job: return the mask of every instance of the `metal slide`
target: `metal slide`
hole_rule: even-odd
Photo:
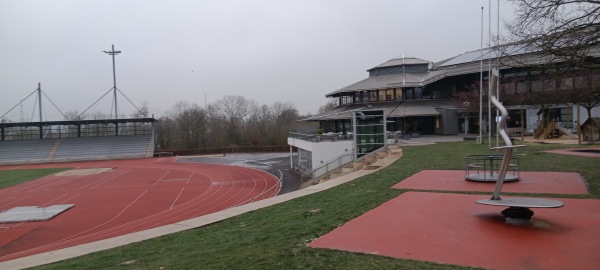
[[[562,122],[556,122],[554,127],[564,134],[571,138],[577,139],[578,137],[578,136],[574,134],[570,131],[565,128]]]

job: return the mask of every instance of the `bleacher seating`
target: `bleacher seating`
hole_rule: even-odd
[[[45,162],[79,160],[94,160],[145,157],[152,157],[152,151],[153,139],[151,135],[129,135],[127,136],[85,137],[53,139],[29,140],[14,140],[0,141],[0,164]]]
[[[0,141],[0,163],[17,162],[24,163],[44,160],[52,147],[54,145],[55,139],[39,139],[35,140],[16,140]]]
[[[137,135],[133,136],[118,136],[94,137],[66,138],[62,139],[54,157],[55,160],[97,159],[123,158],[130,157],[142,157],[147,156],[146,152],[149,140],[151,139],[151,135]]]

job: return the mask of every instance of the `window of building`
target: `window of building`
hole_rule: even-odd
[[[561,89],[573,89],[573,79],[571,78],[562,78],[561,81]]]
[[[544,83],[544,91],[555,91],[556,89],[556,80],[552,79],[550,80],[546,80]]]
[[[518,81],[516,85],[516,92],[519,93],[528,93],[528,85],[527,81]]]
[[[415,88],[414,89],[414,99],[421,99],[422,97],[422,89],[421,87],[417,87]]]
[[[402,95],[403,89],[401,88],[397,88],[395,92],[396,94],[395,100],[402,100]]]
[[[600,85],[600,76],[596,75],[597,76],[593,76],[591,77],[591,81],[592,87],[593,87],[597,89]]]
[[[373,91],[370,91],[368,92],[370,97],[370,101],[372,101],[373,102],[378,100],[377,97],[377,90]]]
[[[369,97],[369,93],[365,91],[365,92],[360,93],[362,97],[362,102],[368,102],[370,101]]]
[[[378,100],[381,101],[385,101],[386,99],[385,94],[386,96],[386,91],[384,90],[378,90],[379,95],[377,96],[379,97]]]
[[[386,94],[385,99],[386,101],[390,101],[394,100],[394,89],[389,89],[385,90]]]
[[[531,88],[532,92],[539,92],[543,91],[543,83],[540,81],[535,80],[537,81],[531,81]]]
[[[432,98],[432,94],[431,90],[426,87],[424,87],[422,93],[422,98],[425,99],[430,99]]]
[[[347,104],[351,104],[353,99],[352,98],[351,96],[343,96],[341,97],[340,98],[341,104],[343,105]]]
[[[561,108],[560,111],[560,120],[567,129],[572,129],[573,127],[573,109],[572,107],[568,107],[566,108]]]
[[[513,81],[506,81],[508,82],[504,82],[500,83],[500,88],[503,93],[508,94],[514,94],[516,91],[515,82]]]
[[[573,77],[573,86],[575,89],[587,87],[588,85],[587,81],[585,77],[577,76],[579,77]]]
[[[405,98],[405,100],[409,100],[413,99],[413,89],[406,89],[404,90],[403,90]]]
[[[299,170],[303,172],[308,171],[312,169],[312,152],[302,149],[298,149],[299,165]]]

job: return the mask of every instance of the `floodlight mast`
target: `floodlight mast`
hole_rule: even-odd
[[[113,85],[114,101],[115,115],[115,119],[118,119],[118,115],[117,96],[116,75],[115,60],[115,55],[117,55],[122,52],[120,51],[115,51],[114,48],[114,43],[112,46],[112,50],[110,51],[102,51],[112,56],[113,74]]]

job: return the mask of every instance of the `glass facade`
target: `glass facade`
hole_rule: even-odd
[[[354,112],[353,119],[354,125],[355,151],[358,159],[359,158],[375,150],[385,146],[386,130],[386,124],[384,112],[383,110],[379,110],[375,111],[360,111]]]
[[[312,153],[313,152],[298,148],[299,164],[299,170],[303,172],[308,171],[312,169]]]

